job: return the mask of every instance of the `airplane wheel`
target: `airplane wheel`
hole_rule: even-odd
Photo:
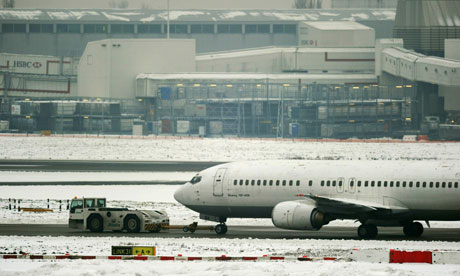
[[[363,239],[372,239],[376,237],[378,233],[378,230],[376,226],[372,224],[362,224],[358,229],[358,236]]]
[[[409,223],[403,226],[403,230],[404,234],[408,237],[420,237],[422,234],[424,229],[422,224],[418,222],[411,222],[413,223]]]
[[[226,224],[222,224],[224,223],[216,225],[214,229],[217,234],[221,235],[226,234],[227,230],[227,228]]]
[[[188,226],[184,226],[183,228],[183,232],[188,232],[189,231],[189,227]]]

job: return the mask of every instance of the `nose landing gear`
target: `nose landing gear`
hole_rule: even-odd
[[[411,222],[409,223],[408,223],[403,226],[403,230],[404,234],[408,237],[420,237],[422,234],[424,229],[422,224],[418,222]]]
[[[376,237],[378,233],[378,231],[377,226],[376,226],[373,224],[363,224],[360,226],[359,227],[357,232],[359,237],[363,239],[372,239]]]
[[[219,223],[221,224],[217,224],[214,228],[215,232],[220,235],[226,234],[227,230],[227,227],[225,223]]]

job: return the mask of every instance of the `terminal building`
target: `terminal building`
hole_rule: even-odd
[[[395,9],[347,10],[332,10],[236,11],[170,11],[168,25],[166,11],[80,10],[0,10],[2,28],[0,61],[2,102],[0,120],[8,123],[8,131],[32,131],[49,130],[55,133],[125,133],[168,135],[317,138],[346,138],[401,137],[408,134],[419,135],[429,134],[434,138],[445,132],[448,139],[458,139],[456,131],[459,120],[460,40],[455,31],[448,33],[441,53],[437,44],[433,52],[405,49],[415,38],[407,37],[409,22],[403,23]],[[451,1],[398,1],[398,10],[418,12],[412,5],[417,2],[423,10],[435,2],[446,20],[437,23],[450,22],[449,30],[459,30],[453,11],[459,5]],[[170,39],[166,33],[169,25]]]

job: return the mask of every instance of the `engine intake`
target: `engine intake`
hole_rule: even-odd
[[[272,212],[272,221],[275,226],[279,228],[295,230],[318,230],[324,225],[328,223],[325,217],[325,215],[317,210],[316,207],[309,202],[301,201],[288,201],[279,203],[275,206]]]

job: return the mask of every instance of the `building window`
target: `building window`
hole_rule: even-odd
[[[84,33],[107,33],[108,27],[108,25],[106,24],[85,24],[84,27]]]
[[[134,25],[132,24],[112,24],[111,27],[111,33],[134,33]]]
[[[245,33],[269,33],[270,31],[270,25],[268,24],[246,24],[245,27]]]
[[[242,33],[242,25],[240,24],[218,24],[217,27],[217,32],[220,33]]]
[[[273,24],[273,33],[286,33],[295,34],[297,29],[295,24]]]
[[[192,24],[191,27],[191,33],[214,33],[214,25],[212,24]]]
[[[187,25],[185,24],[171,24],[170,27],[170,33],[183,34],[184,34],[188,33],[187,29]]]
[[[26,31],[26,24],[2,24],[2,32],[7,33],[25,33]]]
[[[138,33],[156,33],[160,34],[161,32],[161,24],[139,24],[138,27]]]
[[[29,24],[29,32],[32,33],[53,33],[53,24]]]
[[[57,24],[57,32],[60,33],[80,33],[80,24]]]

